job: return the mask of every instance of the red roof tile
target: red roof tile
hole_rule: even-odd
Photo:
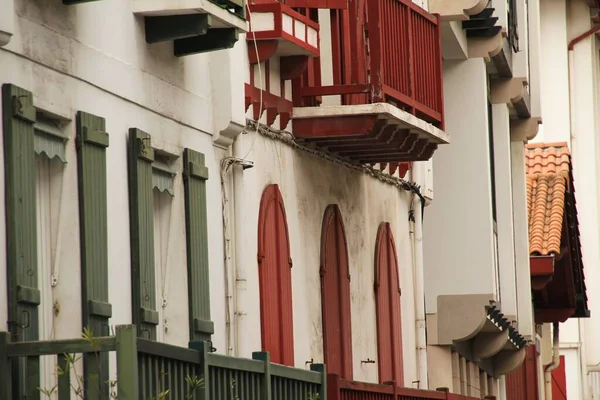
[[[526,146],[526,155],[527,195],[529,220],[530,254],[541,255],[556,254],[560,253],[563,220],[565,209],[565,195],[569,181],[570,153],[566,143],[531,144]]]

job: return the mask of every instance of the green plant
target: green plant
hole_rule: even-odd
[[[188,393],[186,396],[186,400],[193,400],[196,390],[201,388],[204,387],[204,380],[203,378],[199,378],[196,376],[192,377],[188,375],[185,379],[188,386]]]
[[[75,380],[68,379],[72,391],[78,399],[84,400],[84,392],[85,382],[90,382],[96,386],[99,378],[98,374],[91,374],[84,380],[84,376],[77,373],[76,363],[82,359],[82,355],[63,353],[64,366],[58,365],[55,366],[56,370],[55,374],[58,380],[62,377],[74,375]],[[82,332],[81,336],[91,347],[95,355],[98,369],[101,369],[101,361],[99,352],[102,341],[95,337],[91,328],[85,327]],[[118,400],[117,389],[117,380],[108,380],[101,386],[101,390],[105,390],[111,400]],[[58,389],[58,383],[51,388],[44,388],[38,387],[37,390],[48,399],[53,398]]]

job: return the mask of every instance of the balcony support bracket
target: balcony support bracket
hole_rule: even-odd
[[[542,122],[541,118],[533,117],[532,118],[518,119],[510,119],[510,130],[511,142],[520,141],[524,142],[532,140],[536,137],[538,132],[539,126]]]
[[[491,85],[491,100],[492,104],[503,104],[512,105],[520,119],[521,118],[531,118],[530,107],[530,97],[527,88],[527,80],[524,78],[500,78],[492,80]]]
[[[248,48],[248,55],[249,61],[251,65],[255,65],[266,61],[276,54],[279,42],[276,40],[265,40],[255,41],[250,38],[251,34],[248,34],[247,46]]]

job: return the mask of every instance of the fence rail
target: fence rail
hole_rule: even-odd
[[[120,400],[321,400],[326,399],[326,371],[323,365],[313,365],[310,370],[298,369],[271,363],[267,352],[255,352],[252,359],[237,358],[211,353],[208,342],[191,342],[190,349],[137,338],[135,325],[117,326],[116,337],[106,337],[65,340],[9,343],[9,334],[0,331],[0,400],[17,400],[17,390],[12,390],[15,385],[26,385],[26,399],[46,399],[69,400],[73,398],[89,400],[108,400],[116,397]],[[117,369],[115,381],[89,383],[91,377],[83,377],[77,372],[79,360],[76,355],[87,354],[105,354],[111,352],[116,354]],[[27,382],[13,382],[11,370],[25,366],[24,359],[39,361],[40,356],[56,356],[57,375],[56,384],[49,388],[37,389],[40,385],[40,376],[28,376]],[[99,361],[105,357],[96,357]]]

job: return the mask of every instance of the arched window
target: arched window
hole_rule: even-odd
[[[260,294],[262,349],[271,353],[271,362],[292,366],[294,365],[293,320],[292,307],[292,290],[291,273],[292,261],[290,255],[289,237],[285,209],[282,197],[277,185],[273,184],[266,187],[261,198],[258,226],[258,259]]]
[[[378,350],[379,379],[381,383],[385,382],[394,381],[400,386],[404,384],[403,371],[402,339],[400,290],[397,257],[392,231],[389,223],[381,223],[378,230],[375,257],[375,284]]]
[[[351,308],[350,301],[350,280],[347,245],[344,226],[338,205],[329,205],[325,211],[322,225],[320,269],[324,351],[324,360],[329,373],[336,374],[345,379],[353,379],[352,361]]]

